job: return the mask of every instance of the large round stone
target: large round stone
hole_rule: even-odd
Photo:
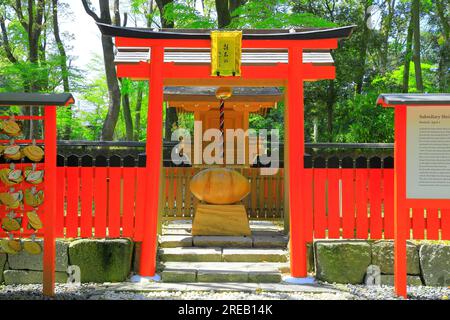
[[[200,200],[212,204],[233,204],[243,199],[250,191],[250,185],[248,179],[243,176],[238,172],[234,170],[225,168],[212,168],[203,170],[198,173],[191,179],[190,186],[191,193]]]

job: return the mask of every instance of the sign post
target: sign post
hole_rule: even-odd
[[[444,209],[450,208],[450,94],[383,94],[378,97],[377,103],[385,107],[395,107],[395,145],[394,154],[395,158],[394,173],[394,225],[395,229],[394,240],[394,279],[396,295],[407,298],[407,267],[406,240],[410,238],[408,221],[410,208],[419,207],[430,209]]]

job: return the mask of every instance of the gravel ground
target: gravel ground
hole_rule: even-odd
[[[394,293],[394,287],[385,285],[379,286],[351,285],[334,284],[331,286],[348,293],[356,300],[391,300],[404,299],[397,297]],[[450,296],[450,288],[442,287],[413,286],[412,286],[408,286],[408,298],[412,300],[448,300]]]
[[[369,287],[361,285],[340,285],[336,284],[330,285],[340,292],[332,293],[290,292],[271,292],[259,291],[251,293],[242,292],[186,291],[165,291],[143,292],[115,291],[101,288],[100,291],[95,284],[84,284],[80,286],[60,285],[56,285],[56,299],[65,300],[170,300],[174,299],[179,300],[202,300],[206,299],[217,300],[328,300],[386,300],[399,299],[394,295],[392,286],[373,286]],[[9,286],[0,286],[0,300],[34,300],[47,299],[41,295],[42,285],[11,285]],[[450,296],[450,288],[422,287],[408,287],[409,299],[441,300],[442,299],[447,300]]]

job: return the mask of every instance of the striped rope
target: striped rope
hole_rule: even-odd
[[[219,114],[219,128],[221,133],[221,137],[220,154],[220,158],[224,160],[222,160],[224,165],[225,165],[224,152],[224,103],[225,105],[224,99],[220,99]]]

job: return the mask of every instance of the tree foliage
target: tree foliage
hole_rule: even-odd
[[[305,83],[305,132],[307,141],[366,142],[388,142],[393,140],[393,111],[375,106],[376,98],[380,93],[401,92],[450,92],[450,6],[447,0],[315,0],[127,0],[120,1],[121,5],[128,3],[130,10],[125,16],[118,6],[119,1],[112,1],[110,7],[112,23],[122,23],[128,19],[128,26],[159,28],[163,27],[186,28],[221,28],[230,29],[253,28],[275,28],[328,27],[356,25],[351,38],[339,43],[339,48],[332,53],[336,68],[336,80]],[[69,87],[83,103],[71,112],[58,111],[58,131],[60,136],[75,139],[100,139],[105,128],[118,140],[130,139],[145,140],[148,93],[148,83],[122,80],[119,87],[120,101],[116,102],[115,124],[108,112],[111,98],[102,64],[103,57],[93,57],[93,64],[84,68],[90,72],[86,80],[80,81],[80,71],[73,68],[70,42],[72,35],[63,32],[58,42],[58,19],[54,20],[52,5],[56,3],[58,15],[70,15],[70,4],[63,4],[55,0],[5,0],[0,3],[0,91],[28,91],[57,92]],[[253,115],[250,119],[250,128],[278,128],[284,134],[284,106],[282,102],[265,116]],[[175,117],[169,110],[165,122],[166,134],[177,127],[193,128],[193,116],[185,114]],[[378,8],[372,16],[366,12],[370,8]],[[31,33],[27,25],[31,20],[35,29]],[[33,7],[31,18],[27,10],[30,3]],[[86,1],[96,9],[94,2]],[[63,78],[68,75],[68,82]]]

